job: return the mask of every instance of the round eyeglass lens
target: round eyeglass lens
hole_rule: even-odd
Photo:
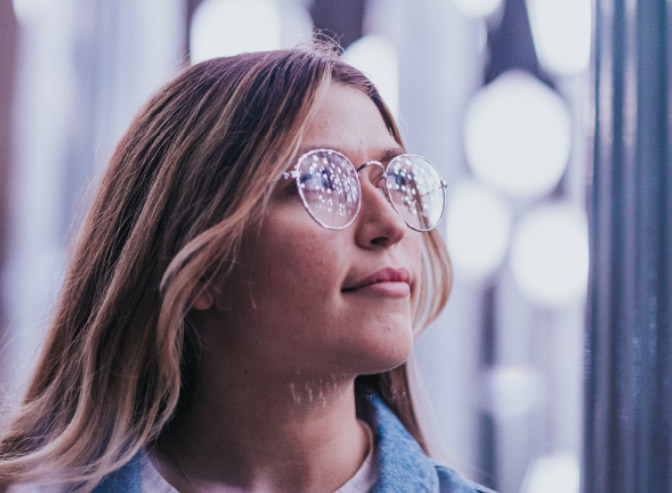
[[[436,227],[443,213],[445,202],[445,194],[440,175],[434,166],[424,158],[414,155],[402,155],[393,159],[388,166],[386,176],[387,186],[390,199],[397,211],[411,228],[421,231],[428,231]]]
[[[351,224],[358,212],[361,201],[358,175],[355,169],[348,159],[340,153],[329,150],[317,150],[304,155],[299,162],[298,190],[306,208],[312,217],[323,226],[332,229],[342,229]]]

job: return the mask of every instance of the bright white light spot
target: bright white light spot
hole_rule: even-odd
[[[532,301],[542,306],[552,308],[560,308],[570,303],[580,301],[584,297],[588,278],[589,258],[587,223],[585,212],[573,204],[559,202],[541,205],[528,213],[521,219],[515,230],[511,254],[511,265],[514,278],[523,293]]]
[[[294,0],[289,1],[285,0],[280,0],[280,23],[281,47],[286,48],[291,48],[300,45],[306,45],[312,42],[313,36],[313,23],[311,15],[304,4],[307,2],[298,2]]]
[[[568,452],[557,452],[550,455],[540,457],[533,461],[527,472],[521,489],[521,493],[579,493],[580,477],[579,461],[575,454]]]
[[[546,397],[546,390],[542,376],[536,371],[530,368],[513,366],[501,366],[491,369],[485,376],[485,398],[484,407],[492,412],[498,420],[505,421],[527,414],[540,406]]]
[[[397,114],[398,106],[399,81],[398,72],[398,55],[392,43],[382,36],[374,35],[366,35],[350,45],[344,53],[344,60],[364,73],[374,84],[393,114]]]
[[[590,0],[527,0],[527,4],[536,52],[542,65],[559,74],[573,74],[583,72],[589,66],[591,47],[592,9]]]
[[[192,63],[196,63],[208,59],[223,56],[229,56],[245,52],[258,51],[277,49],[281,47],[281,32],[279,7],[276,0],[204,0],[195,11],[192,23],[190,39]]]
[[[516,70],[504,73],[474,96],[466,112],[464,126],[465,150],[468,162],[477,177],[511,195],[522,197],[536,197],[548,193],[557,185],[567,165],[571,141],[571,128],[569,112],[563,100],[553,91],[528,73]]]
[[[498,9],[502,2],[501,0],[453,0],[455,7],[464,14],[470,17],[484,17],[490,15]]]
[[[19,22],[25,24],[29,23],[33,20],[45,15],[48,15],[53,8],[58,5],[58,2],[51,0],[12,0],[12,4],[15,16]]]
[[[457,275],[475,281],[483,281],[492,276],[501,264],[508,247],[512,221],[512,212],[508,203],[490,189],[471,180],[465,180],[449,188],[449,196],[446,215],[447,223],[446,242]]]

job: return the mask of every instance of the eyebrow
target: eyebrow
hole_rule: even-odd
[[[378,161],[382,163],[385,163],[400,155],[407,154],[407,150],[400,146],[395,146],[386,148],[379,152],[376,158],[366,162],[374,161]],[[297,158],[308,152],[319,149],[330,149],[339,152],[347,157],[349,154],[340,148],[328,145],[311,145],[299,148],[297,152]],[[353,163],[353,165],[358,166],[365,163]]]

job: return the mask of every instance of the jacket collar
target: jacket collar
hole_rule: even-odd
[[[378,493],[396,493],[400,491],[458,493],[495,493],[465,478],[454,470],[438,463],[427,456],[420,446],[405,428],[396,416],[387,406],[380,397],[374,394],[371,398],[372,406],[376,422],[373,427],[378,449],[377,480],[372,491]]]
[[[433,461],[428,458],[420,446],[404,427],[396,416],[377,395],[373,395],[372,402],[375,418],[374,436],[378,449],[378,478],[373,490],[377,492],[420,491],[439,491],[439,479]]]

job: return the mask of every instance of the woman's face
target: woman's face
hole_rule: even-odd
[[[362,200],[360,212],[352,225],[342,230],[329,230],[322,227],[307,213],[291,180],[279,183],[269,205],[260,230],[251,232],[244,238],[241,256],[232,276],[215,297],[215,305],[204,314],[208,325],[216,330],[225,350],[252,370],[279,372],[354,375],[386,371],[405,361],[413,344],[412,315],[420,282],[421,234],[409,229],[387,200],[382,190],[373,185],[381,167],[371,166],[361,172]],[[308,123],[301,142],[302,149],[331,148],[343,153],[355,166],[403,151],[388,131],[377,108],[365,94],[351,87],[333,84]]]

